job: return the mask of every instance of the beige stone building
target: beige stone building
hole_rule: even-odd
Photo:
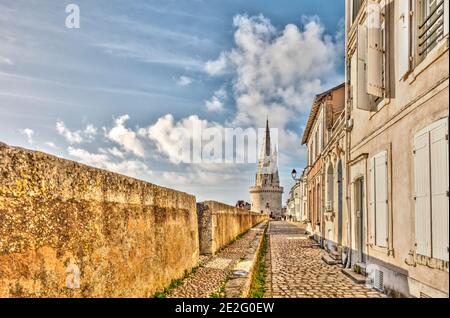
[[[282,216],[282,201],[283,187],[280,186],[277,157],[277,150],[271,143],[269,123],[267,119],[265,137],[259,160],[255,181],[255,186],[250,188],[251,200],[252,200],[251,207],[252,211],[269,215],[278,216]]]
[[[360,267],[370,276],[378,289],[388,291],[392,290],[407,296],[422,297],[448,297],[449,279],[449,231],[448,126],[449,104],[448,0],[402,0],[368,1],[346,0],[346,75],[347,89],[345,121],[348,129],[346,146],[343,150],[346,158],[346,189],[348,218],[345,222],[352,229],[343,240],[352,250],[349,265]]]
[[[301,178],[297,179],[295,184],[290,190],[286,205],[286,214],[288,219],[293,221],[298,222],[306,221],[308,217],[307,216],[307,201],[306,192],[307,194],[306,187],[306,176],[303,174]]]
[[[306,180],[307,198],[310,224],[307,229],[314,236],[316,240],[327,245],[327,240],[330,241],[330,248],[333,242],[338,242],[338,236],[342,234],[337,225],[336,214],[342,213],[343,209],[339,210],[338,203],[340,199],[334,197],[334,187],[338,194],[337,175],[340,168],[340,175],[342,178],[343,166],[343,160],[341,160],[342,150],[343,146],[331,149],[338,130],[340,131],[342,125],[345,99],[345,85],[342,84],[316,96],[312,106],[311,111],[304,133],[302,140],[302,145],[307,145],[308,153],[308,163]],[[336,210],[334,210],[334,203],[336,203]],[[330,183],[330,187],[326,186]],[[335,155],[330,155],[334,152]]]

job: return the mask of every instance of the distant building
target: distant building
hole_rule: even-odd
[[[235,206],[237,208],[238,208],[251,211],[251,204],[243,200],[238,200]]]
[[[282,212],[282,201],[283,187],[280,187],[277,159],[277,152],[274,146],[272,148],[269,127],[269,122],[267,119],[265,138],[258,164],[255,183],[255,186],[250,188],[250,192],[252,200],[252,205],[251,207],[252,211],[259,213],[264,213],[268,215],[280,216]]]
[[[286,212],[287,218],[293,221],[299,222],[303,222],[308,220],[307,202],[307,193],[306,170],[304,170],[301,178],[296,181],[295,185],[291,188],[286,204]]]
[[[308,167],[306,168],[307,182],[307,197],[310,223],[307,230],[313,235],[318,242],[325,243],[324,239],[334,241],[334,234],[338,232],[335,228],[335,214],[332,213],[332,205],[342,199],[334,200],[334,196],[328,185],[333,184],[333,173],[330,174],[334,166],[342,165],[340,158],[341,151],[336,151],[337,154],[330,161],[325,152],[330,143],[334,143],[334,138],[336,134],[336,129],[344,119],[345,91],[345,83],[320,94],[315,97],[304,133],[302,140],[302,144],[307,145],[308,153]],[[342,222],[342,218],[336,221]]]

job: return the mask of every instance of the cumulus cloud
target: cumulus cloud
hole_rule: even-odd
[[[186,87],[191,85],[193,81],[192,78],[185,76],[180,76],[177,80],[177,85],[181,86],[182,87]]]
[[[72,131],[68,129],[63,121],[57,121],[56,125],[56,129],[59,135],[60,135],[70,144],[79,144],[85,142],[90,142],[94,140],[97,133],[97,128],[90,124],[86,126],[84,130],[80,130]]]
[[[343,44],[341,32],[333,36],[326,33],[324,26],[318,17],[301,17],[302,28],[292,24],[286,25],[283,30],[277,30],[265,16],[261,15],[254,16],[244,15],[238,15],[233,18],[234,34],[234,48],[228,51],[222,52],[216,61],[208,61],[205,65],[205,71],[210,75],[215,76],[223,74],[226,70],[232,73],[233,92],[236,103],[236,113],[232,122],[233,125],[248,125],[256,127],[262,127],[268,115],[272,126],[279,128],[280,145],[281,151],[287,147],[292,152],[292,145],[298,143],[299,135],[288,128],[290,124],[298,123],[300,118],[308,114],[315,95],[340,83],[343,79],[337,68],[342,57]]]
[[[226,53],[222,52],[220,56],[217,60],[211,60],[206,62],[204,68],[205,72],[212,76],[219,75],[226,73],[228,65],[228,57]]]
[[[139,160],[129,160],[115,161],[108,155],[104,153],[91,153],[85,149],[77,148],[70,146],[68,150],[69,155],[82,163],[102,169],[126,175],[131,177],[148,180],[152,176],[152,172],[147,165],[143,162]]]
[[[125,156],[124,152],[120,151],[117,147],[113,147],[113,148],[102,149],[104,148],[99,149],[100,152],[106,154],[110,154],[114,156],[114,157],[121,158],[121,159],[125,158]]]
[[[208,111],[214,112],[218,112],[223,110],[224,104],[217,96],[213,96],[211,100],[209,100],[205,101],[205,105]]]
[[[33,142],[33,138],[34,132],[33,130],[29,128],[24,128],[26,129],[19,130],[21,131],[19,132],[27,137],[27,142],[30,144],[34,143]]]
[[[191,116],[183,119],[177,122],[171,114],[166,115],[166,116],[159,118],[155,124],[140,130],[139,135],[148,137],[153,142],[156,147],[157,151],[167,157],[172,163],[177,164],[181,162],[189,162],[196,158],[191,158],[191,143],[192,141],[192,146],[200,144],[201,146],[201,135],[197,134],[193,129],[198,129],[203,130],[209,127],[214,127],[214,125],[205,120],[201,120],[198,116]]]
[[[84,149],[79,148],[75,148],[71,146],[68,149],[68,153],[73,157],[77,158],[79,160],[83,163],[97,167],[103,166],[104,163],[109,159],[107,155],[103,154],[97,154],[91,153]]]
[[[129,115],[123,115],[115,120],[115,126],[111,129],[106,131],[106,137],[112,141],[116,143],[122,147],[128,152],[130,152],[139,157],[145,157],[145,151],[144,146],[142,142],[138,137],[137,133],[131,129],[125,127],[125,123],[130,119]]]
[[[205,100],[205,105],[208,111],[213,112],[219,112],[224,110],[224,101],[227,99],[228,95],[225,89],[222,87],[214,93],[213,97],[209,100]]]

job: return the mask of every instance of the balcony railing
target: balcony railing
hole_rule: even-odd
[[[438,43],[443,38],[444,30],[444,1],[446,0],[442,0],[437,4],[435,5],[427,15],[424,14],[423,22],[419,25],[418,32],[418,53],[420,58],[423,59]]]

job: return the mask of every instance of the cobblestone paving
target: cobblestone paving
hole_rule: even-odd
[[[269,270],[266,282],[266,293],[265,297],[282,298],[376,298],[383,297],[383,294],[359,284],[355,284],[352,280],[343,274],[340,267],[327,265],[321,258],[325,251],[317,246],[314,241],[307,238],[304,231],[300,226],[285,222],[270,222],[268,232],[270,236],[270,254],[266,259]]]
[[[168,296],[172,298],[209,298],[212,294],[217,293],[222,286],[228,276],[235,265],[245,254],[256,234],[254,230],[249,230],[247,233],[233,243],[226,247],[214,256],[201,256],[200,261],[200,265],[196,272],[188,276],[183,282],[183,284],[174,289]]]

